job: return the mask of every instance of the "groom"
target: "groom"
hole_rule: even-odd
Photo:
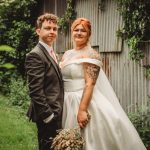
[[[57,59],[52,47],[53,42],[56,40],[58,29],[57,20],[58,20],[57,16],[47,13],[38,17],[37,22],[36,32],[39,37],[39,41],[35,48],[26,55],[25,66],[27,75],[30,97],[31,97],[31,101],[30,106],[28,110],[27,115],[29,119],[36,123],[38,131],[38,136],[39,150],[49,150],[51,146],[52,138],[56,136],[56,130],[60,129],[61,127],[62,108],[64,97],[64,93],[62,77],[57,61]]]

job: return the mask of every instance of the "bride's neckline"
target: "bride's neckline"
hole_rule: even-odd
[[[88,50],[92,50],[92,47],[89,45],[87,45],[79,49],[74,48],[73,50],[77,52],[83,52]]]

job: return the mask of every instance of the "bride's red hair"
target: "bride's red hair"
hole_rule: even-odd
[[[76,27],[76,26],[81,24],[85,29],[89,36],[91,35],[91,24],[89,20],[85,18],[77,18],[72,24],[71,28],[71,32],[73,32],[73,31]]]

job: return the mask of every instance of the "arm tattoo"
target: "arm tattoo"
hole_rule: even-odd
[[[99,73],[100,67],[97,66],[92,64],[86,64],[85,67],[87,75],[88,73],[89,78],[90,78],[95,82],[97,78]]]

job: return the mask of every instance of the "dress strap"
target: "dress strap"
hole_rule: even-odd
[[[62,67],[63,66],[64,67],[71,64],[76,63],[74,64],[88,63],[96,65],[100,67],[102,67],[102,62],[96,59],[86,58],[78,58],[80,59],[76,59],[68,61],[64,63],[63,62],[59,64],[61,65],[63,63]]]

